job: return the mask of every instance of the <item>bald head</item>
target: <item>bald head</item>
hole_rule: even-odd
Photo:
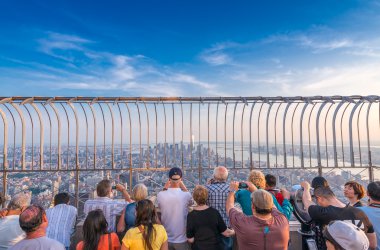
[[[36,205],[32,205],[28,207],[20,214],[19,221],[21,229],[27,233],[29,233],[37,230],[44,222],[44,216],[46,217],[44,209],[41,207]]]
[[[219,166],[214,169],[214,178],[216,181],[225,182],[227,180],[228,176],[228,172],[227,168],[226,168],[222,166]]]

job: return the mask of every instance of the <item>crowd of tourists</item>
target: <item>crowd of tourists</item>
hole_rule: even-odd
[[[191,194],[183,183],[181,168],[171,168],[168,174],[168,180],[154,201],[148,198],[148,188],[143,184],[137,184],[129,194],[123,185],[117,184],[115,188],[123,195],[124,201],[114,199],[111,180],[103,180],[98,183],[96,190],[97,198],[85,202],[84,206],[85,220],[83,224],[82,240],[74,243],[72,239],[77,222],[77,209],[69,204],[71,199],[67,193],[59,193],[54,198],[54,207],[45,210],[40,206],[31,203],[30,193],[20,193],[14,196],[5,209],[0,211],[0,249],[24,250],[57,250],[74,248],[78,250],[138,250],[142,249],[155,250],[195,250],[210,249],[220,250],[235,249],[246,250],[250,249],[279,250],[287,249],[292,244],[290,240],[289,221],[294,209],[290,201],[291,193],[283,188],[279,190],[276,186],[276,177],[256,170],[250,172],[246,181],[228,181],[228,169],[220,166],[214,169],[213,178],[205,185],[197,185]],[[344,194],[348,201],[344,203],[337,198],[328,182],[322,177],[315,177],[310,185],[307,181],[300,183],[303,189],[302,200],[304,208],[311,218],[318,249],[354,250],[379,249],[380,239],[380,181],[368,183],[367,190],[357,182],[349,181],[344,185]],[[368,201],[363,202],[363,197],[368,197]]]

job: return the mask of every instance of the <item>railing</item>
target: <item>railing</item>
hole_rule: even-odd
[[[137,98],[121,97],[117,98],[97,97],[53,97],[0,97],[0,114],[3,122],[0,133],[3,147],[2,164],[1,168],[3,193],[7,193],[8,175],[17,173],[56,172],[69,172],[74,174],[74,190],[77,206],[80,196],[80,174],[89,171],[129,171],[129,185],[132,185],[133,173],[143,171],[162,171],[173,166],[180,166],[185,170],[198,171],[198,182],[201,182],[203,172],[219,165],[224,165],[234,170],[251,169],[306,169],[315,170],[322,176],[323,169],[346,168],[363,168],[368,170],[369,181],[375,179],[374,172],[380,162],[380,157],[376,155],[380,143],[376,140],[380,134],[380,115],[379,96],[317,96],[313,97],[212,97],[190,98],[180,97],[158,98],[143,97]]]

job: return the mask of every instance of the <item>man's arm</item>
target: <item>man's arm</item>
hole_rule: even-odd
[[[239,182],[233,181],[230,184],[230,191],[227,197],[226,204],[226,213],[229,214],[229,212],[233,207],[234,209],[235,196],[235,192],[238,190]]]
[[[188,192],[188,190],[184,184],[182,180],[180,180],[180,189],[184,192]]]
[[[312,200],[312,198],[310,192],[310,184],[306,181],[305,181],[301,183],[301,187],[303,187],[303,194],[302,199],[304,206],[305,210],[308,211],[309,207],[312,205],[316,205]]]

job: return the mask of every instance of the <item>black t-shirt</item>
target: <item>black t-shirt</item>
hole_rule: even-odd
[[[202,249],[207,250],[214,250],[221,249],[221,233],[225,231],[227,227],[222,218],[220,214],[216,209],[210,207],[204,210],[194,210],[188,214],[187,219],[187,232],[186,234],[188,238],[194,237],[194,243],[191,248],[194,250]]]
[[[355,207],[349,206],[342,208],[333,206],[323,207],[315,205],[309,206],[308,212],[312,219],[315,223],[323,228],[324,226],[328,225],[330,221],[337,220],[348,221],[354,224],[360,228],[364,230],[364,232],[369,233],[374,233],[374,229],[372,224],[369,220],[366,214],[361,210]]]
[[[374,233],[374,229],[372,224],[365,213],[360,209],[348,205],[343,208],[333,206],[323,207],[317,205],[313,205],[309,207],[308,212],[317,227],[313,229],[316,234],[316,240],[318,247],[318,249],[322,250],[326,249],[325,239],[323,237],[322,231],[324,227],[334,220],[339,220],[351,222],[357,226],[362,229],[367,233]]]

